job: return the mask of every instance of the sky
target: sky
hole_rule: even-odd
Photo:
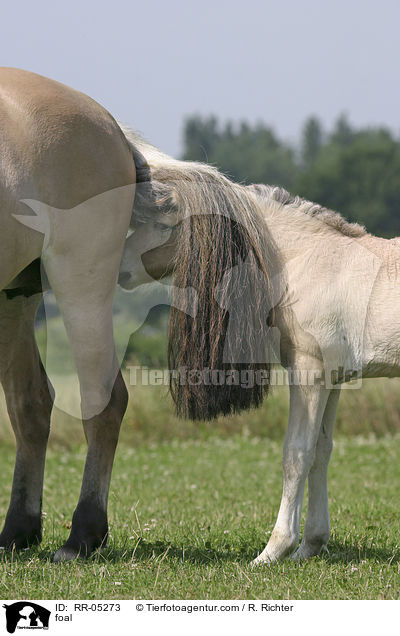
[[[303,122],[310,114],[317,115],[329,130],[340,113],[346,112],[353,125],[386,125],[398,136],[400,132],[400,36],[400,2],[396,0],[263,0],[182,0],[154,1],[102,0],[22,1],[3,3],[0,27],[0,65],[24,68],[54,78],[88,94],[102,104],[117,118],[129,124],[165,152],[178,157],[181,152],[184,117],[195,114],[206,116],[213,114],[223,120],[263,122],[274,127],[282,139],[294,142],[298,139]]]

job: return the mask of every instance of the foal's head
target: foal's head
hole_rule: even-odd
[[[146,222],[138,223],[132,234],[126,239],[120,270],[118,282],[123,289],[129,291],[144,283],[148,283],[152,279],[158,280],[173,273],[177,244],[177,238],[178,234],[176,218],[168,217],[161,220],[150,220]]]

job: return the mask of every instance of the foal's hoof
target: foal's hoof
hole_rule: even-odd
[[[255,568],[264,566],[264,567],[269,565],[274,561],[268,555],[263,553],[259,554],[250,564],[251,568]]]
[[[313,544],[313,545],[302,544],[299,547],[290,558],[294,561],[301,561],[305,560],[309,558],[320,556],[324,553],[327,553],[329,556],[329,551],[325,543],[323,546]]]

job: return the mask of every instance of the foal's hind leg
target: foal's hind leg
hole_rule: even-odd
[[[316,446],[323,416],[330,391],[320,386],[291,386],[290,388],[290,412],[288,429],[285,439],[283,450],[283,493],[277,521],[267,546],[254,562],[255,564],[272,561],[289,556],[297,547],[299,536],[302,504],[306,479],[314,462]]]
[[[40,359],[34,335],[34,318],[42,296],[36,295],[29,298],[18,296],[11,300],[7,299],[5,293],[0,293],[0,377],[4,390],[9,414],[16,438],[17,448],[11,499],[3,530],[0,536],[0,546],[22,548],[41,541],[41,507],[45,456],[50,424],[50,417],[53,401],[49,389],[47,377]]]
[[[316,448],[315,460],[308,477],[308,509],[303,538],[300,547],[293,556],[294,559],[300,559],[318,555],[327,544],[329,539],[330,527],[327,482],[328,465],[332,449],[332,440],[338,402],[340,395],[340,389],[331,391],[324,414]]]

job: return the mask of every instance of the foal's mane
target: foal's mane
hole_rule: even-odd
[[[366,235],[366,229],[362,226],[356,223],[351,223],[338,213],[328,209],[320,205],[300,197],[292,195],[282,187],[260,184],[256,184],[247,187],[264,199],[275,201],[280,204],[289,211],[291,209],[296,209],[310,216],[318,219],[343,235],[356,238]]]

